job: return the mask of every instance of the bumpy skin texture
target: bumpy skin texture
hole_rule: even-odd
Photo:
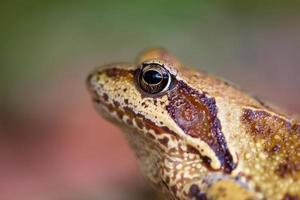
[[[200,200],[212,199],[223,200],[248,200],[252,199],[291,200],[300,199],[300,123],[276,112],[232,85],[206,73],[193,70],[182,65],[173,55],[162,49],[150,49],[139,56],[135,63],[118,63],[104,66],[97,69],[90,74],[87,80],[88,87],[97,110],[106,118],[114,123],[122,129],[137,157],[142,170],[153,186],[163,193],[166,199],[177,200],[193,199]],[[159,95],[149,95],[141,89],[135,78],[136,72],[144,62],[159,63],[167,69],[174,79],[172,88]]]

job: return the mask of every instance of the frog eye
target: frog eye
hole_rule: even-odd
[[[151,94],[155,94],[164,92],[168,90],[171,84],[171,76],[169,72],[161,65],[157,63],[144,63],[140,69],[137,75],[137,79],[138,85],[143,91],[148,93]]]

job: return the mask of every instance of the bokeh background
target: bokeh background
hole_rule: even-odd
[[[85,78],[90,70],[95,66],[118,61],[132,61],[138,52],[149,47],[165,47],[180,57],[186,64],[204,69],[236,83],[253,94],[267,100],[295,113],[300,113],[300,1],[255,0],[249,1],[232,0],[226,1],[205,0],[189,1],[84,1],[28,0],[26,1],[1,1],[0,6],[0,185],[0,200],[7,200],[49,200],[100,200],[155,199],[138,170],[135,160],[119,130],[100,118],[94,110],[85,87]]]

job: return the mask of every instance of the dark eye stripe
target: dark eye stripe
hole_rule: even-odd
[[[169,105],[167,105],[168,112],[172,118],[176,123],[186,134],[194,138],[198,138],[203,141],[207,143],[214,152],[221,164],[224,173],[230,173],[236,168],[237,164],[234,162],[233,157],[227,146],[227,141],[226,143],[225,137],[222,131],[222,127],[220,121],[217,116],[218,109],[214,98],[209,98],[204,94],[197,91],[190,87],[186,83],[179,81],[175,90],[169,93],[168,92]]]

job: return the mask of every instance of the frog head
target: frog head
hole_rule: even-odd
[[[148,147],[135,144],[136,138],[142,136],[148,140],[156,148],[162,148],[164,153],[171,154],[168,152],[180,152],[184,153],[192,148],[193,152],[197,152],[205,165],[215,170],[221,170],[228,174],[235,168],[236,164],[232,155],[227,147],[225,138],[222,133],[220,121],[217,116],[218,108],[217,110],[215,99],[204,92],[197,89],[187,82],[190,77],[181,73],[186,69],[174,56],[163,49],[151,49],[138,56],[136,63],[117,63],[103,66],[98,68],[91,73],[87,79],[88,87],[91,93],[96,106],[102,115],[116,123],[127,132],[131,132],[129,139],[137,151]],[[184,146],[182,149],[178,146]]]

